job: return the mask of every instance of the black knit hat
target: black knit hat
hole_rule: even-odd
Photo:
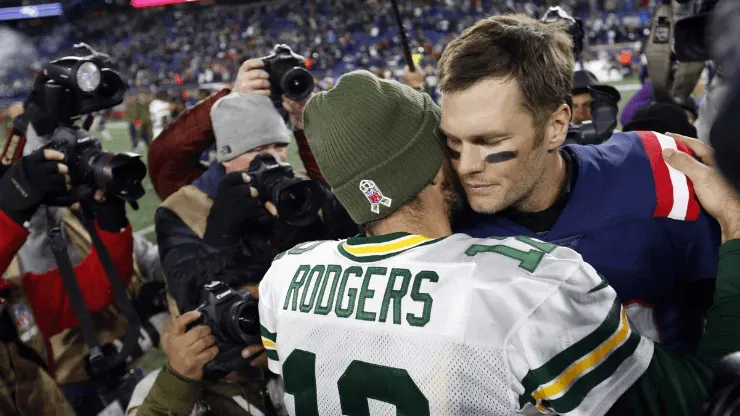
[[[637,110],[630,122],[623,127],[623,131],[653,131],[661,133],[669,132],[676,133],[693,138],[697,138],[697,130],[689,121],[684,109],[677,105],[665,103],[654,103]]]
[[[585,70],[578,70],[573,73],[572,94],[577,95],[583,93],[588,92],[588,87],[598,87],[598,89],[609,94],[617,102],[621,100],[621,95],[615,87],[601,84],[596,76],[592,72]]]

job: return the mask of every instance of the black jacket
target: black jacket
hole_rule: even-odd
[[[300,243],[315,240],[325,240],[346,238],[357,233],[358,229],[344,209],[338,203],[332,194],[328,192],[323,209],[323,220],[301,229],[295,229],[275,220],[273,235],[269,238],[245,235],[241,244],[225,247],[216,247],[208,245],[171,210],[162,206],[158,209],[155,216],[155,226],[160,257],[168,288],[182,313],[198,307],[202,286],[213,280],[220,280],[234,287],[239,287],[245,284],[259,282],[269,268],[273,258],[278,254]]]

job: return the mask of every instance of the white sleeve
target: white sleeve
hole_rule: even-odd
[[[259,286],[259,319],[260,319],[262,343],[265,348],[268,361],[268,367],[270,371],[281,376],[281,366],[278,355],[277,348],[277,314],[274,306],[273,299],[275,295],[273,278],[276,274],[274,270],[278,268],[274,263],[263,278]]]
[[[653,343],[632,330],[620,301],[612,287],[588,263],[582,262],[558,288],[542,302],[512,335],[507,346],[509,361],[514,377],[515,390],[520,392],[519,403],[522,408],[533,406],[543,413],[554,412],[561,415],[596,416],[605,414],[621,395],[644,373],[652,357]]]

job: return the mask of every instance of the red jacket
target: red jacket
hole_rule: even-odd
[[[225,89],[216,93],[180,114],[176,120],[167,126],[151,144],[148,153],[148,162],[149,174],[154,188],[159,197],[163,200],[184,186],[188,185],[203,174],[206,169],[200,162],[201,154],[211,146],[215,141],[210,115],[210,110],[217,100],[229,94],[231,90]],[[325,182],[317,163],[312,154],[303,131],[295,131],[295,137],[300,155],[309,178],[320,181]]]
[[[58,269],[54,269],[41,274],[27,273],[21,277],[25,294],[33,311],[37,325],[47,339],[65,329],[77,327],[78,321],[66,292]],[[94,247],[85,259],[74,268],[78,283],[83,295],[84,300],[89,310],[94,312],[103,310],[114,302],[114,295]],[[133,241],[131,228],[129,224],[124,231],[119,233],[109,232],[96,227],[103,243],[107,247],[125,286],[129,284],[133,271]],[[29,235],[28,231],[8,217],[4,212],[0,210],[0,272],[4,272]],[[0,277],[0,289],[11,284]]]

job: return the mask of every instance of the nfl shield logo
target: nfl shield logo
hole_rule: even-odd
[[[25,305],[21,304],[16,304],[11,307],[11,314],[14,319],[16,328],[20,331],[23,331],[28,329],[32,326],[34,322],[29,310]]]
[[[371,180],[362,180],[359,185],[359,189],[363,192],[366,197],[371,204],[371,212],[378,214],[380,209],[379,206],[381,204],[390,207],[392,202],[390,198],[384,196],[375,183]]]

